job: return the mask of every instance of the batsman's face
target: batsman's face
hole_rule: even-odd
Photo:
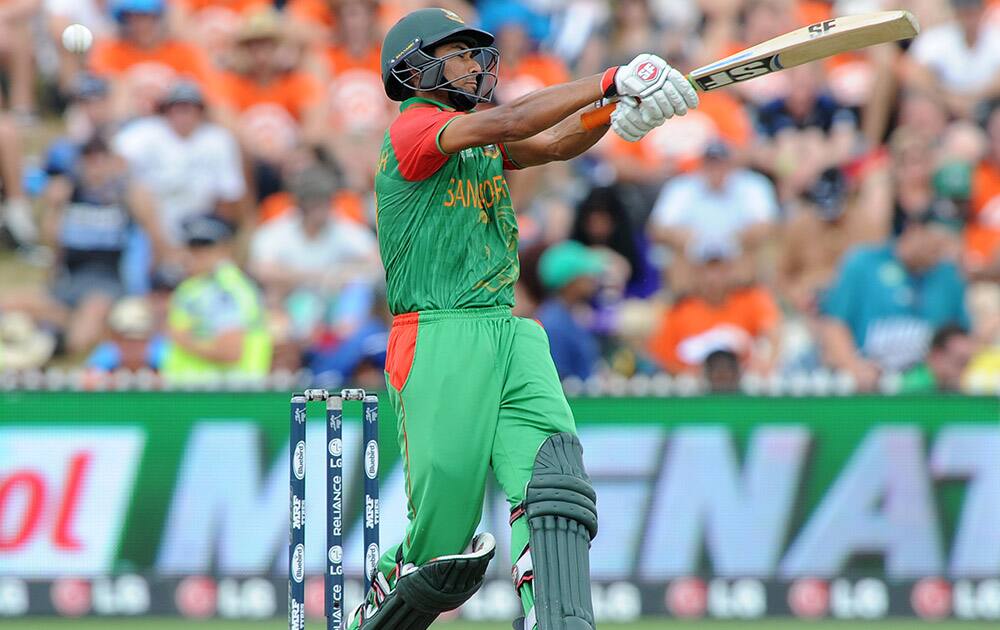
[[[477,88],[476,75],[483,70],[466,44],[459,42],[453,42],[437,47],[434,51],[434,56],[441,58],[452,54],[445,62],[444,76],[454,87],[470,92],[475,92]]]

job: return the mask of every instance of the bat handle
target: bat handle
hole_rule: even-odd
[[[588,111],[581,115],[581,123],[584,129],[589,131],[599,127],[609,125],[611,121],[611,115],[616,107],[616,103],[609,103],[597,109]]]
[[[609,125],[611,121],[611,115],[616,107],[616,103],[612,102],[601,107],[581,114],[581,123],[584,129],[588,131],[595,129],[599,127]],[[696,91],[704,90],[694,80],[690,74],[685,77]]]

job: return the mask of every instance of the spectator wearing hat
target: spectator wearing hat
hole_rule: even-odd
[[[190,41],[206,52],[216,65],[225,58],[233,35],[246,15],[266,10],[275,6],[274,0],[171,0],[170,20],[173,32]]]
[[[740,256],[739,246],[735,241],[709,237],[692,241],[687,250],[687,255],[693,267],[693,283],[691,291],[677,300],[666,312],[649,341],[648,351],[663,369],[672,374],[700,374],[707,357],[718,349],[736,353],[745,369],[764,374],[771,373],[776,367],[779,354],[779,338],[780,312],[774,299],[768,290],[759,286],[746,287],[740,284],[735,268]]]
[[[151,236],[154,252],[162,255],[168,248],[156,222],[155,207],[148,192],[130,177],[126,164],[111,152],[106,142],[99,136],[82,145],[80,163],[77,172],[51,178],[44,193],[43,237],[55,252],[50,285],[43,289],[27,289],[22,292],[12,291],[0,299],[0,310],[14,310],[27,312],[40,321],[49,322],[63,332],[63,349],[72,354],[89,351],[102,335],[105,320],[112,305],[125,291],[121,270],[121,265],[132,223],[139,223]]]
[[[157,330],[153,307],[145,297],[131,296],[120,299],[110,311],[107,321],[107,339],[96,347],[87,360],[86,365],[89,371],[104,373],[112,372],[122,369],[134,372],[143,369],[158,371],[162,365],[167,346],[165,337]]]
[[[280,13],[270,10],[247,15],[235,35],[232,67],[220,75],[216,89],[218,97],[217,113],[225,124],[235,131],[243,147],[258,163],[276,169],[300,143],[321,145],[325,131],[322,85],[315,77],[299,69],[302,58],[300,47],[286,36],[286,27]]]
[[[172,382],[190,382],[209,375],[233,374],[242,377],[260,378],[266,375],[270,369],[272,345],[261,297],[257,287],[232,260],[233,228],[227,221],[212,215],[189,217],[183,224],[183,234],[186,247],[186,265],[189,277],[178,286],[171,299],[167,322],[168,347],[162,369],[164,378]]]
[[[942,94],[951,114],[964,118],[973,118],[977,104],[1000,95],[1000,30],[995,21],[985,19],[985,0],[950,0],[954,18],[926,29],[915,39],[910,49],[910,55],[915,62],[915,72],[909,73],[911,84],[936,94]]]
[[[876,387],[882,372],[904,372],[924,359],[935,329],[951,323],[969,330],[969,321],[965,304],[965,285],[956,264],[947,258],[949,241],[955,237],[950,232],[955,226],[950,217],[938,214],[939,205],[932,205],[920,212],[896,210],[893,220],[893,239],[881,244],[857,247],[846,255],[830,288],[819,306],[824,319],[821,326],[821,344],[827,365],[851,373],[861,391],[871,391]]]
[[[376,239],[370,228],[335,215],[332,202],[338,187],[336,179],[326,168],[316,165],[306,169],[293,178],[291,185],[296,204],[294,210],[271,220],[258,229],[251,242],[249,268],[263,287],[268,304],[286,310],[291,317],[294,337],[307,343],[325,332],[331,332],[338,340],[348,338],[368,317],[371,310],[374,286],[379,282],[382,271]]]
[[[705,149],[702,168],[697,172],[673,178],[662,188],[649,221],[651,238],[670,248],[674,255],[670,278],[673,290],[681,294],[689,288],[691,271],[686,264],[684,253],[692,242],[713,239],[736,242],[747,258],[748,279],[757,277],[755,260],[757,251],[772,233],[778,210],[774,187],[764,175],[736,165],[728,143],[713,140]]]
[[[204,88],[212,84],[214,72],[206,55],[194,45],[177,39],[170,34],[165,14],[166,0],[109,0],[108,8],[118,27],[117,36],[97,40],[89,56],[92,71],[112,81],[116,113],[120,118],[152,114],[165,92],[178,80],[195,81]]]
[[[65,135],[54,140],[47,149],[44,161],[44,169],[48,176],[76,175],[80,154],[80,148],[88,139],[99,136],[105,138],[110,137],[116,131],[117,125],[110,97],[110,86],[107,80],[92,74],[83,73],[76,76],[69,94],[70,102],[64,114]]]
[[[113,139],[114,150],[127,160],[135,177],[154,194],[157,201],[157,215],[161,229],[170,244],[176,248],[183,243],[182,223],[192,216],[216,213],[232,221],[241,219],[246,187],[238,143],[229,131],[207,119],[202,91],[194,82],[179,82],[162,98],[158,114],[130,122]],[[151,257],[140,239],[136,247],[136,254],[131,263],[137,291],[147,289]]]
[[[541,256],[538,266],[538,275],[543,286],[550,296],[537,308],[536,316],[548,335],[551,353],[560,378],[574,377],[585,379],[591,376],[597,368],[600,357],[599,339],[588,328],[588,320],[592,316],[590,302],[599,290],[599,278],[607,268],[604,258],[598,253],[575,241],[565,241],[548,248]]]
[[[44,367],[52,357],[57,342],[53,335],[37,326],[29,315],[19,312],[10,312],[0,315],[0,371],[18,371],[39,369]]]

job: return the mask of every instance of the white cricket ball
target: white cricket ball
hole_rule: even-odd
[[[65,49],[72,53],[81,54],[87,52],[90,48],[93,42],[93,34],[87,27],[81,24],[72,24],[65,29],[62,34],[62,42]]]

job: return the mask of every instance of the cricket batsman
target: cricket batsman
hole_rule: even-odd
[[[377,229],[393,323],[388,344],[386,375],[390,401],[398,417],[398,442],[405,468],[409,523],[403,541],[382,555],[368,596],[351,617],[352,630],[421,630],[430,626],[440,613],[457,608],[478,590],[496,547],[490,533],[473,537],[481,516],[487,475],[491,470],[510,502],[512,579],[525,613],[513,626],[525,630],[585,630],[595,628],[589,573],[589,546],[598,529],[596,496],[584,467],[574,421],[550,355],[546,333],[536,321],[511,316],[519,271],[517,222],[503,171],[571,159],[596,144],[608,127],[587,131],[580,125],[579,114],[604,99],[620,97],[609,128],[633,142],[666,120],[698,106],[698,96],[685,78],[661,58],[647,53],[601,74],[543,89],[508,103],[475,112],[476,105],[489,102],[496,86],[499,57],[492,34],[470,27],[453,11],[431,8],[405,15],[385,36],[381,56],[383,83],[388,97],[401,103],[401,114],[386,132],[376,172]]]

